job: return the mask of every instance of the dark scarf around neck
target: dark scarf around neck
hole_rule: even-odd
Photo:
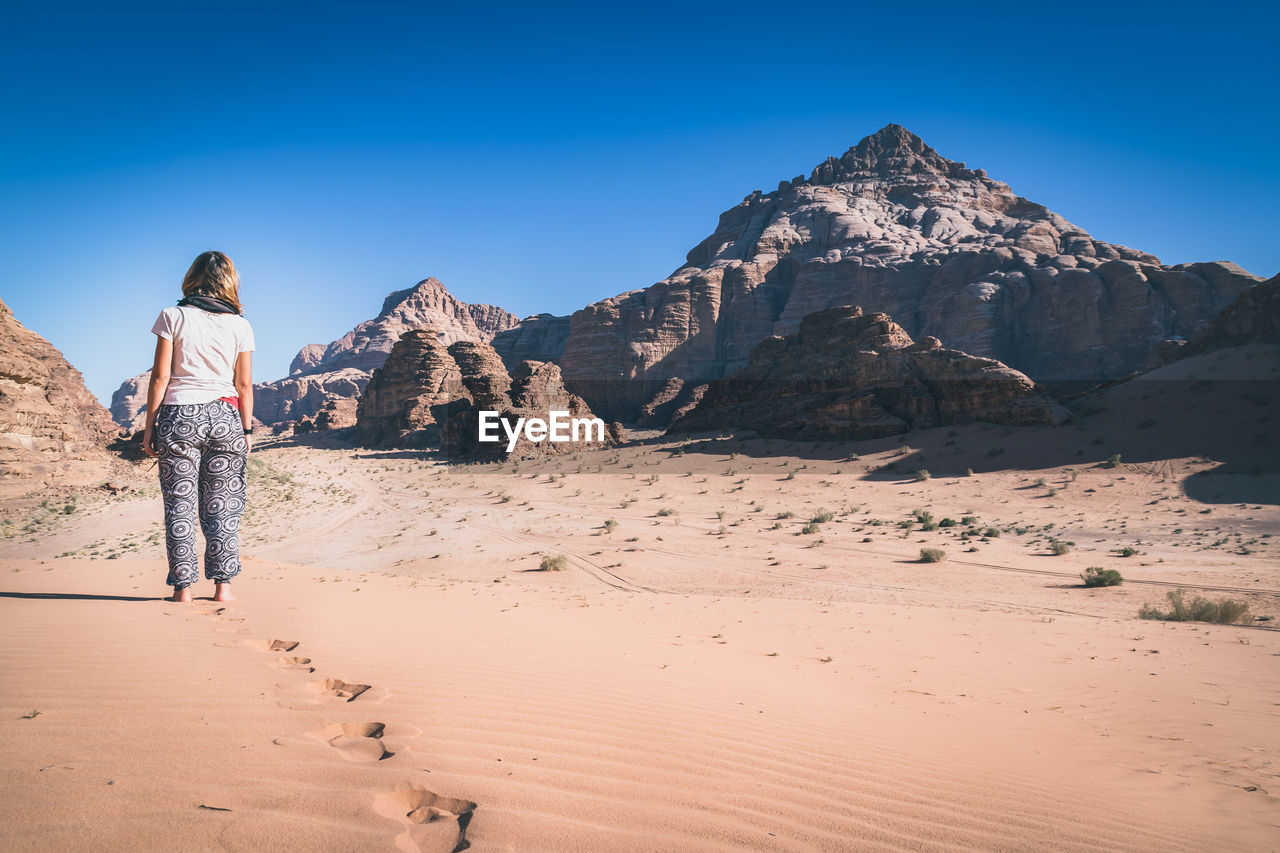
[[[202,294],[193,294],[178,301],[178,306],[187,306],[196,307],[212,313],[225,314],[239,314],[235,307],[222,299]]]

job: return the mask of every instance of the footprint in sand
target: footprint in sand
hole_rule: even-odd
[[[342,699],[347,702],[352,702],[366,692],[371,689],[371,685],[350,683],[332,677],[309,683],[308,689],[322,697],[330,696]]]
[[[444,797],[424,788],[404,785],[375,798],[373,806],[375,813],[406,824],[405,831],[396,838],[397,847],[409,853],[455,853],[470,847],[464,836],[478,804],[466,800]]]
[[[286,656],[277,659],[272,665],[278,668],[291,669],[306,669],[307,672],[312,673],[315,671],[315,667],[309,666],[311,659],[306,657]]]
[[[276,639],[261,642],[256,644],[265,651],[274,652],[286,652],[293,651],[300,643],[296,641]]]
[[[367,723],[335,723],[328,726],[318,734],[345,759],[357,762],[375,762],[394,755],[384,747],[382,740],[386,725],[378,721]]]

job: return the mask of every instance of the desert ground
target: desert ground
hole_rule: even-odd
[[[1280,512],[1274,503],[1206,502],[1187,496],[1188,478],[1214,476],[1203,458],[1107,464],[1090,429],[1057,428],[1055,435],[1079,442],[1078,463],[1034,467],[1045,431],[971,425],[870,442],[831,444],[687,436],[531,461],[452,466],[424,452],[359,450],[328,436],[274,439],[254,450],[237,601],[216,605],[204,581],[192,606],[164,602],[161,504],[145,470],[132,488],[5,503],[0,631],[3,846],[11,850],[630,850],[1272,850],[1280,846],[1280,632]],[[1256,619],[1250,627],[1138,619],[1142,605],[1165,606],[1169,590],[1246,602]],[[1122,570],[1125,585],[1086,590],[1078,576],[1089,565]],[[1241,484],[1274,494],[1274,476],[1223,475],[1220,493]],[[919,562],[922,547],[946,551],[943,562]]]

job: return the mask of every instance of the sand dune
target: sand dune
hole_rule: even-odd
[[[1278,634],[1263,621],[1250,628],[1137,620],[1139,605],[1161,602],[1170,584],[1247,601],[1255,615],[1280,617],[1280,514],[1273,505],[1198,504],[1180,491],[1197,460],[1103,468],[1087,463],[1033,471],[1011,468],[920,481],[882,466],[916,455],[944,459],[952,441],[976,451],[996,441],[1014,458],[1035,438],[970,427],[857,449],[734,442],[627,448],[549,462],[441,468],[415,455],[289,444],[259,451],[237,602],[162,603],[163,557],[153,536],[160,507],[154,494],[96,498],[40,531],[1,542],[0,644],[3,842],[6,849],[471,850],[1272,850],[1280,840]],[[1120,568],[1129,582],[1112,589],[1082,590],[1077,574],[1089,564]],[[959,523],[930,530],[898,526],[920,510]],[[943,547],[945,562],[918,563],[920,547]],[[565,556],[563,571],[539,571],[543,555]],[[1047,544],[1070,538],[1071,551],[1052,557]]]

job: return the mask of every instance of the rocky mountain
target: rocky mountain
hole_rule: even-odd
[[[861,307],[840,307],[812,313],[801,320],[799,331],[788,336],[768,338],[752,351],[745,366],[724,379],[712,381],[696,404],[676,420],[671,429],[677,432],[744,429],[771,435],[804,439],[867,439],[976,420],[1013,425],[1056,424],[1067,419],[1067,411],[1038,392],[1029,377],[997,361],[946,348],[933,336],[916,342],[884,313],[863,314]]]
[[[377,316],[361,323],[339,339],[327,345],[311,344],[302,347],[291,363],[289,378],[255,385],[255,419],[267,424],[278,424],[317,415],[327,403],[358,397],[368,382],[372,370],[381,366],[397,341],[407,331],[431,326],[445,345],[461,340],[489,341],[500,332],[515,327],[519,321],[513,314],[493,305],[464,303],[452,296],[438,279],[428,277],[413,287],[388,294]],[[113,396],[112,413],[119,425],[134,429],[141,427],[150,370],[125,382]]]
[[[354,438],[366,445],[422,448],[435,447],[450,456],[469,459],[502,458],[509,455],[505,443],[481,443],[478,439],[478,412],[493,409],[513,423],[520,417],[539,417],[545,420],[552,409],[568,411],[571,417],[594,417],[583,400],[565,390],[558,365],[524,360],[511,374],[492,346],[479,341],[457,341],[445,348],[433,329],[418,329],[403,334],[386,361],[373,375],[358,404]],[[522,437],[510,455],[550,454],[573,451],[593,443],[557,444],[548,441],[533,443]],[[615,427],[610,440],[616,440],[618,433]]]
[[[766,194],[757,190],[722,215],[714,233],[689,252],[685,264],[662,282],[589,305],[574,314],[560,363],[568,386],[609,416],[631,421],[662,406],[655,398],[672,393],[672,378],[690,387],[743,369],[759,341],[797,331],[803,317],[827,308],[856,304],[893,316],[912,337],[934,336],[953,348],[1008,364],[1038,381],[1097,380],[1121,376],[1156,363],[1155,346],[1168,337],[1191,337],[1257,279],[1229,262],[1164,266],[1152,255],[1094,239],[1082,229],[977,169],[946,159],[901,126],[889,125],[845,152]]]
[[[457,299],[435,278],[429,277],[411,288],[394,292],[387,296],[379,313],[375,318],[361,323],[341,338],[323,347],[315,344],[303,347],[293,361],[290,375],[333,371],[344,368],[370,371],[382,365],[395,343],[406,331],[429,327],[435,330],[445,345],[461,340],[490,341],[497,333],[515,326],[520,321],[516,316],[496,306],[465,303]]]
[[[5,304],[0,301],[0,494],[35,486],[51,484],[81,475],[100,477],[108,456],[105,447],[119,435],[109,413],[84,386],[82,375],[46,339],[22,326]]]

